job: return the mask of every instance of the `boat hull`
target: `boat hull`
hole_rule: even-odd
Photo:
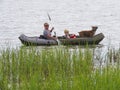
[[[80,39],[79,35],[77,38],[67,39],[61,39],[63,38],[59,39],[62,43],[64,45],[88,45],[86,44],[91,45],[95,45],[100,43],[104,38],[104,37],[103,33],[99,33],[101,34],[98,34],[94,36],[89,38],[87,37],[82,38],[82,36]]]
[[[58,37],[58,38],[60,41],[62,45],[94,45],[98,44],[104,39],[104,35],[101,33],[99,34],[98,34],[94,36],[89,38],[87,37],[82,38],[78,36],[76,37],[78,38],[74,38],[66,39],[63,37]],[[23,44],[27,46],[36,45],[34,46],[39,46],[54,45],[58,45],[57,41],[53,40],[42,39],[38,37],[29,37],[23,34],[22,35],[21,34],[19,38],[22,43]]]
[[[40,46],[53,45],[58,45],[57,41],[53,40],[42,39],[38,37],[29,37],[23,34],[19,36],[19,38],[22,44],[26,45],[27,46]]]

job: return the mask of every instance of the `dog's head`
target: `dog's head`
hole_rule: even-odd
[[[92,29],[95,33],[98,28],[97,26],[96,26],[92,26]]]

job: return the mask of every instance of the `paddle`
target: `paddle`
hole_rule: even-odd
[[[51,18],[48,12],[47,15],[50,21],[51,21]]]
[[[58,40],[56,40],[59,46],[61,43],[58,38],[56,39]],[[49,19],[50,22],[51,20],[51,18],[48,12],[47,15]],[[56,34],[56,32],[54,32],[55,36],[57,37]]]

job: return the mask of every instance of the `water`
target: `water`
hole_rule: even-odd
[[[120,7],[119,9],[120,4],[120,0],[72,0],[0,0],[0,40],[1,40],[0,44],[2,47],[7,46],[12,46],[12,47],[16,46],[20,46],[22,45],[18,38],[21,33],[25,34],[29,36],[39,36],[43,31],[43,22],[47,22],[51,24],[51,28],[53,25],[55,28],[55,32],[59,35],[63,35],[63,34],[64,29],[68,29],[71,33],[79,34],[77,32],[82,31],[80,30],[90,29],[92,25],[96,25],[99,27],[97,31],[97,33],[101,33],[100,32],[104,33],[106,38],[100,43],[106,46],[110,44],[114,46],[119,46],[120,38],[119,39],[120,31],[119,29],[120,25]],[[49,13],[51,18],[50,22],[48,16],[47,18],[47,13]]]

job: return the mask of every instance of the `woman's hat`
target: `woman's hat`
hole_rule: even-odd
[[[49,26],[49,24],[48,23],[44,23],[44,26]]]

